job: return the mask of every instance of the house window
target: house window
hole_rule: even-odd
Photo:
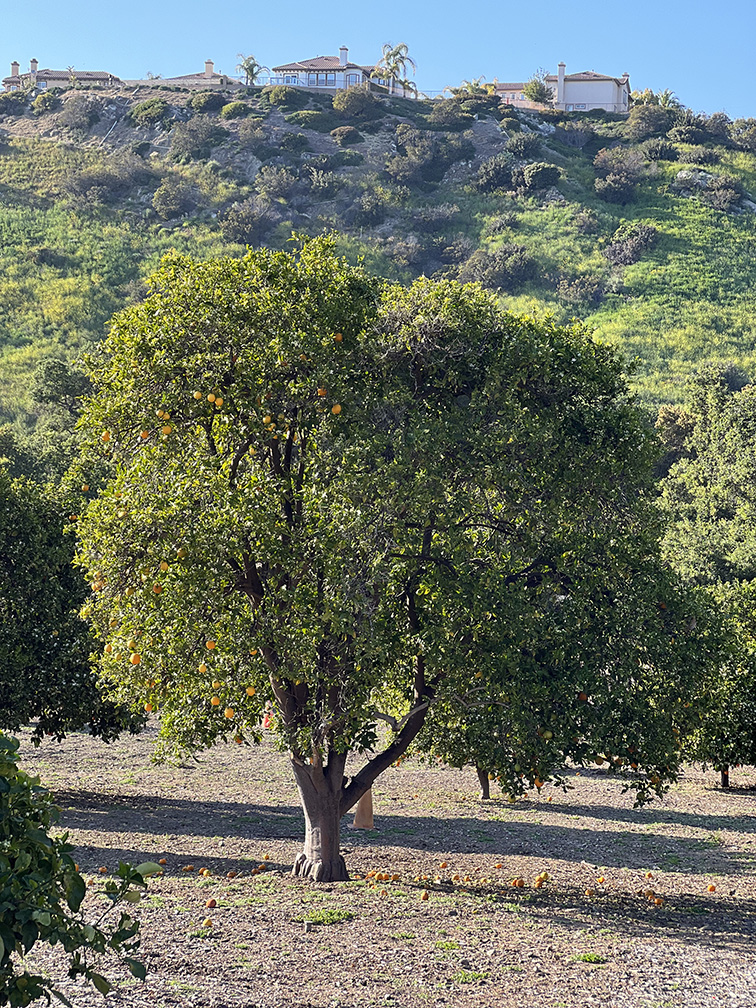
[[[347,74],[347,86],[355,86],[359,84],[359,75],[355,74]]]
[[[335,73],[328,73],[326,82],[328,87],[335,87],[336,81],[336,77]]]
[[[318,75],[314,73],[308,73],[308,86],[312,87],[316,87],[318,83],[317,78]]]
[[[586,109],[586,105],[587,104],[584,103],[580,104],[576,104],[575,107],[576,110],[584,110]]]
[[[45,81],[38,81],[37,85],[39,89],[46,89],[48,85],[49,84]]]

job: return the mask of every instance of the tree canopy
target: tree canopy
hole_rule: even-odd
[[[200,749],[221,738],[257,742],[266,710],[274,734],[289,753],[305,811],[307,838],[294,872],[322,880],[347,877],[338,846],[338,820],[416,739],[427,750],[450,736],[469,759],[485,758],[515,794],[566,756],[607,760],[643,797],[674,775],[692,648],[698,646],[692,600],[658,569],[650,478],[651,436],[627,395],[619,359],[580,328],[510,315],[478,286],[420,280],[408,288],[382,284],[335,256],[329,239],[317,239],[291,254],[256,251],[239,259],[197,263],[179,255],[166,259],[145,302],[116,316],[93,379],[96,389],[86,419],[92,441],[76,478],[105,459],[113,475],[80,519],[82,559],[89,571],[94,600],[85,607],[102,642],[102,669],[118,697],[160,712],[163,751]],[[503,744],[480,751],[470,726],[502,711]]]

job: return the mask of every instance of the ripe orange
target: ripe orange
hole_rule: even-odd
[[[195,391],[192,396],[196,399],[194,400],[198,400],[202,399],[202,393],[199,391]]]
[[[215,402],[216,397],[214,393],[208,393],[206,397],[208,402],[212,403]]]
[[[107,867],[103,866],[98,869],[99,873],[103,874],[107,874],[108,870]]]
[[[334,341],[339,342],[343,341],[343,337],[342,333],[335,333],[333,339],[334,337]]]
[[[254,696],[256,691],[254,687],[250,686],[248,686],[245,691],[248,696]]]
[[[144,709],[147,713],[151,713],[154,709],[152,704],[148,703],[145,703],[144,708]]]
[[[138,653],[136,653],[131,655],[130,660],[131,665],[138,665],[141,661],[141,655]]]
[[[337,415],[340,413],[342,408],[340,404],[339,405],[338,403],[333,405],[331,409],[332,414]]]
[[[714,892],[716,891],[716,887],[714,884],[710,884],[707,888],[708,893],[709,892]]]
[[[214,640],[207,640],[205,645],[208,650],[213,650],[216,646],[216,641]]]
[[[224,711],[224,716],[228,719],[233,719],[235,715],[235,711],[231,708],[226,708]]]
[[[215,690],[219,690],[223,684],[219,681],[215,680],[212,684],[212,688]]]
[[[171,434],[173,429],[171,425],[164,425],[161,429],[161,433],[166,436],[170,434]]]
[[[215,398],[215,403],[216,407],[222,407],[224,403],[223,399],[219,397]]]
[[[143,439],[147,439],[150,435],[150,434],[149,430],[142,430],[140,433],[140,437]]]
[[[448,862],[444,860],[444,861],[441,862],[439,867],[442,869],[448,867]]]
[[[198,666],[198,670],[199,672],[204,674],[207,670],[207,665],[203,662]]]
[[[89,485],[85,483],[85,484],[82,485],[81,490],[85,493],[89,491]]]
[[[182,547],[177,550],[177,555],[178,559],[184,559],[187,555],[187,549],[183,547]]]
[[[104,431],[102,435],[101,436],[101,440],[104,442],[109,442],[111,439],[111,433],[108,431]]]
[[[190,864],[182,867],[182,871],[187,872],[191,872],[194,870],[194,866]]]
[[[421,900],[426,901],[429,899],[429,894],[427,890],[423,890],[420,897]]]
[[[164,572],[168,570],[169,568],[169,564],[164,560],[160,562],[160,570]]]
[[[604,876],[600,876],[599,878],[598,876],[597,882],[598,884],[602,884],[605,882],[605,878]]]
[[[323,397],[327,396],[327,390],[324,388],[318,388],[317,392],[318,396]]]
[[[212,919],[208,918],[206,918],[203,922],[203,927],[208,928],[212,927],[213,923]]]
[[[658,906],[662,906],[664,902],[663,898],[659,897],[658,897],[653,900],[654,904]]]
[[[162,593],[163,589],[162,585],[158,583],[154,584],[152,589],[153,593],[158,594]]]
[[[591,888],[587,888],[585,891],[585,895],[589,897],[593,896],[596,892]]]
[[[217,695],[213,695],[215,696],[212,696],[210,701],[212,706],[219,706],[221,702],[219,697]]]
[[[108,654],[112,653],[113,648],[111,643],[107,643],[104,648],[104,652]]]
[[[214,899],[210,899],[208,900],[207,900],[205,905],[207,909],[208,908],[212,909],[216,907],[218,902]]]
[[[581,701],[587,701],[588,697],[587,693],[583,691],[582,691],[578,693],[578,699]]]
[[[161,865],[167,865],[167,863],[168,863],[166,858],[161,858],[158,863]]]

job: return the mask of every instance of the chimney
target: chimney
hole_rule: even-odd
[[[340,60],[340,66],[346,66],[348,62],[348,48],[344,46],[339,48]]]
[[[19,76],[20,72],[20,64],[16,61],[11,62],[11,76]]]
[[[205,63],[204,77],[212,77],[214,73],[214,64],[212,60],[206,60]]]
[[[34,59],[30,59],[30,73],[33,77],[36,75],[38,68],[38,60]]]
[[[557,106],[564,104],[564,92],[565,76],[566,64],[561,61],[558,65],[557,96]]]

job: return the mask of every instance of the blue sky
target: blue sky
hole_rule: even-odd
[[[684,0],[575,0],[571,3],[476,0],[475,4],[420,0],[406,5],[358,2],[328,6],[316,0],[229,5],[197,0],[133,0],[115,5],[89,0],[36,0],[35,4],[5,3],[0,28],[0,70],[16,58],[25,69],[33,56],[44,67],[107,70],[123,78],[141,78],[149,71],[166,77],[201,70],[206,58],[215,60],[216,69],[233,73],[239,52],[250,53],[269,66],[317,55],[336,54],[340,45],[348,45],[351,59],[361,63],[374,63],[384,42],[406,42],[418,66],[416,81],[421,90],[435,91],[474,77],[514,81],[528,78],[539,67],[554,72],[560,59],[567,63],[567,73],[588,69],[616,75],[629,71],[632,87],[672,88],[686,105],[708,113],[725,110],[733,117],[756,116],[756,95],[749,93],[756,31],[756,4],[751,0],[732,0],[712,6]]]

